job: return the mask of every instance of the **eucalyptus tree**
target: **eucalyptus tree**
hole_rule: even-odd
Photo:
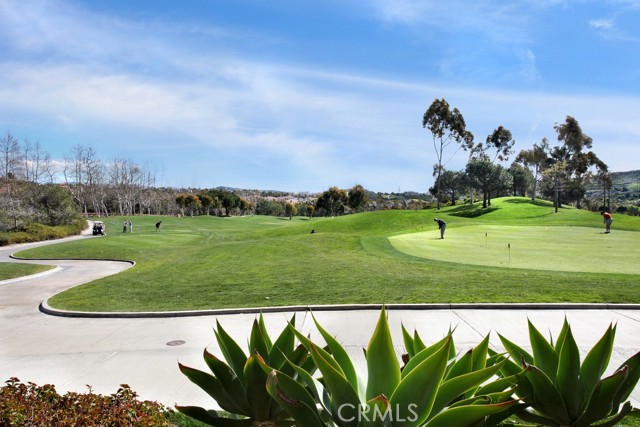
[[[534,144],[532,149],[526,150],[522,149],[517,156],[515,161],[522,164],[528,168],[533,168],[533,174],[531,198],[535,201],[538,189],[538,184],[541,178],[541,174],[545,167],[549,165],[549,146],[547,138],[543,138],[539,144]]]
[[[601,168],[607,165],[592,151],[585,150],[592,148],[593,140],[588,135],[584,134],[577,120],[571,116],[567,116],[564,123],[555,125],[554,128],[557,134],[557,140],[563,143],[562,148],[556,152],[564,154],[562,160],[566,162],[567,171],[567,177],[573,193],[571,197],[576,203],[576,207],[580,208],[581,201],[585,194],[584,183],[584,178],[591,167],[596,166]]]
[[[423,116],[422,125],[432,133],[434,150],[436,154],[437,164],[434,166],[436,170],[436,193],[439,193],[439,179],[447,162],[461,149],[467,150],[473,148],[473,134],[466,130],[466,124],[463,116],[456,107],[452,111],[447,101],[444,99],[435,99]],[[457,148],[450,158],[443,162],[445,150],[452,144],[458,144]],[[440,200],[437,200],[437,208],[440,209]]]
[[[315,206],[317,212],[321,212],[325,216],[336,216],[344,214],[346,205],[348,202],[348,196],[346,191],[334,186],[321,194],[317,200]]]
[[[361,212],[365,205],[369,200],[367,193],[363,186],[358,184],[351,188],[348,192],[348,199],[347,203],[350,208],[355,212]]]

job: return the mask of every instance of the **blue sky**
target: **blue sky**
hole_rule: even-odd
[[[125,157],[156,171],[159,185],[204,187],[226,186],[294,191],[322,191],[333,185],[347,189],[358,183],[373,191],[426,191],[433,182],[432,168],[436,160],[431,134],[421,127],[422,115],[435,98],[443,98],[461,111],[476,141],[482,141],[501,124],[512,131],[518,151],[546,138],[557,144],[553,126],[571,114],[594,141],[593,150],[615,171],[640,169],[640,0],[574,1],[554,0],[488,1],[392,0],[347,1],[167,0],[2,0],[0,8],[0,132],[39,143],[59,161],[76,145],[92,146],[102,161]],[[463,169],[468,154],[459,151],[445,166],[449,169]]]

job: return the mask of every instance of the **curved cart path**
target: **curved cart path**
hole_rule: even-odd
[[[59,392],[70,391],[84,392],[89,384],[96,393],[111,394],[123,383],[129,384],[144,399],[156,400],[169,406],[176,404],[214,407],[212,400],[178,371],[177,361],[201,369],[207,369],[201,357],[205,347],[215,354],[221,355],[211,331],[217,319],[241,345],[245,343],[255,314],[202,315],[195,317],[138,318],[77,318],[50,316],[38,311],[39,304],[57,292],[121,271],[130,264],[110,261],[63,261],[26,261],[59,266],[55,270],[35,276],[0,282],[0,382],[13,377],[39,384],[53,383]],[[612,321],[618,324],[614,353],[610,365],[610,371],[640,349],[640,311],[630,306],[626,308],[590,309],[568,310],[558,307],[530,309],[499,308],[485,309],[464,308],[428,310],[410,309],[389,309],[389,319],[398,353],[402,352],[401,322],[409,329],[416,328],[427,343],[441,338],[451,326],[457,326],[454,336],[457,349],[462,352],[475,345],[490,332],[492,347],[501,349],[495,330],[524,347],[528,347],[527,317],[543,332],[550,330],[556,337],[566,314],[583,357]],[[362,369],[363,363],[362,350],[368,343],[379,314],[379,309],[357,310],[336,310],[330,311],[316,311],[316,317],[325,328],[337,336]],[[266,327],[274,334],[279,333],[292,313],[265,313]],[[10,253],[40,245],[58,243],[50,241],[0,248],[0,262],[26,262],[9,258]],[[298,326],[318,340],[318,334],[312,326],[309,316],[304,311],[297,314]],[[635,407],[640,403],[640,391],[637,387],[632,397]],[[78,236],[69,239],[93,238]]]

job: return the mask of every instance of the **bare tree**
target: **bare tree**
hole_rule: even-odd
[[[25,180],[35,183],[53,183],[55,172],[52,160],[49,153],[43,149],[40,143],[38,142],[33,143],[27,139],[25,139],[22,144],[22,159],[24,163]]]
[[[1,175],[0,177],[7,181],[18,179],[23,177],[22,162],[22,154],[18,140],[10,133],[8,132],[4,137],[0,138],[0,171]]]

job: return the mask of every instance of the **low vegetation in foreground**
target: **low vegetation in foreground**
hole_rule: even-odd
[[[437,216],[447,220],[447,237],[454,236],[458,227],[487,225],[541,227],[570,226],[590,227],[596,234],[602,230],[602,217],[596,213],[564,207],[557,214],[549,203],[521,198],[494,199],[492,206],[484,209],[478,204],[447,207],[440,210],[396,211],[378,211],[332,218],[280,218],[261,216],[231,217],[133,217],[133,232],[122,233],[123,217],[106,218],[107,236],[63,243],[22,252],[19,256],[47,258],[103,258],[136,260],[136,266],[124,272],[61,293],[48,301],[54,307],[72,310],[103,311],[186,310],[215,308],[356,303],[450,303],[486,302],[557,302],[640,303],[639,274],[566,272],[549,269],[520,269],[466,264],[464,249],[455,262],[437,261],[400,252],[390,242],[389,237],[424,232],[434,239],[439,235],[433,218]],[[616,231],[640,232],[640,218],[616,214],[612,234],[602,235],[601,246],[588,248],[576,243],[577,251],[596,251],[613,261],[619,252],[616,242]],[[162,219],[162,227],[157,232],[153,224]]]

